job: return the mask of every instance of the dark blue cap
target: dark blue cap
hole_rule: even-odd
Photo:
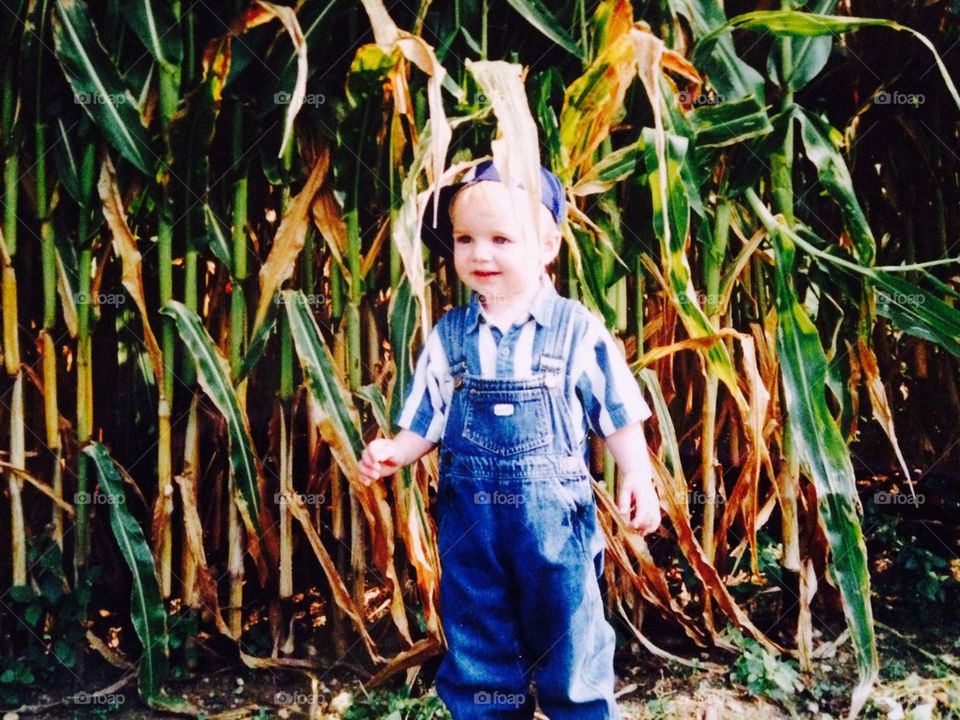
[[[431,195],[426,208],[421,233],[421,239],[433,253],[445,257],[453,257],[453,228],[449,213],[450,205],[455,195],[462,189],[470,185],[484,181],[502,182],[500,174],[491,159],[478,164],[461,182],[442,188],[439,192],[437,219],[436,228],[432,225],[434,216],[433,207],[433,195]],[[541,202],[550,212],[559,228],[566,214],[566,201],[563,187],[558,177],[550,171],[540,167],[540,186]]]

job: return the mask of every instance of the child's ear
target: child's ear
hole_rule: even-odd
[[[545,267],[551,264],[556,258],[559,252],[561,244],[561,237],[559,229],[554,224],[552,228],[544,233],[541,239],[541,248],[543,264]]]

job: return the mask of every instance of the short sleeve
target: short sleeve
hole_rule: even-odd
[[[574,345],[573,375],[576,379],[576,391],[583,405],[584,414],[591,429],[604,438],[625,427],[650,418],[651,411],[643,397],[641,390],[618,345],[601,321],[584,308],[586,328],[581,340]]]
[[[396,423],[398,427],[409,430],[438,445],[442,437],[446,419],[446,414],[452,392],[452,380],[447,359],[436,327],[434,327],[418,360],[411,385],[402,409]]]

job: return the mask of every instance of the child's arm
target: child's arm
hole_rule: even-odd
[[[605,441],[621,471],[621,484],[617,500],[619,508],[631,526],[644,534],[652,533],[659,526],[661,517],[659,499],[652,481],[652,469],[643,429],[641,423],[633,423],[607,436]]]
[[[414,462],[435,447],[435,443],[409,430],[403,429],[392,438],[377,438],[364,448],[359,464],[361,481],[367,486],[379,478],[392,474],[404,466]]]

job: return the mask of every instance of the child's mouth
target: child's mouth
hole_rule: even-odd
[[[481,278],[486,278],[494,276],[500,273],[489,271],[485,272],[483,271],[474,271],[474,275]]]

